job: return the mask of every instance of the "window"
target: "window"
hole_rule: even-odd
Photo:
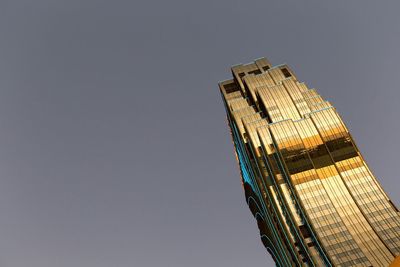
[[[282,68],[281,70],[285,77],[287,78],[292,76],[288,70],[287,68]]]
[[[227,94],[234,92],[239,90],[235,83],[228,83],[230,84],[225,84],[224,87]]]
[[[265,66],[261,68],[265,71],[266,71],[270,69],[270,67],[269,66]]]
[[[253,74],[257,75],[263,73],[258,69],[256,70],[247,72],[250,74]]]
[[[305,239],[309,237],[311,237],[311,235],[306,226],[304,225],[300,225],[299,228],[302,235]]]

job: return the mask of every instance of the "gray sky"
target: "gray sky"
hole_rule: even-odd
[[[274,266],[259,238],[256,223],[246,205],[223,107],[217,87],[217,81],[230,78],[229,66],[265,56],[274,64],[288,63],[300,79],[316,89],[335,105],[344,118],[371,168],[395,203],[399,206],[398,168],[400,95],[398,81],[400,74],[400,21],[398,1],[226,1],[205,0],[201,1],[43,0],[0,0],[0,266],[5,267],[188,267]]]

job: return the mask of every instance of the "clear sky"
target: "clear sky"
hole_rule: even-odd
[[[400,63],[400,5],[398,1],[281,1],[175,0],[168,1],[78,0],[0,0],[0,267],[211,267],[274,266],[259,238],[257,226],[246,204],[222,103],[217,86],[218,81],[230,78],[229,66],[265,56],[274,64],[288,63],[300,79],[316,89],[335,105],[349,127],[368,163],[394,202],[399,206],[400,194],[398,169],[399,163]]]

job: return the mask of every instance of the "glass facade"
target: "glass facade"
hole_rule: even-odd
[[[292,70],[286,65],[271,66],[267,59],[262,58],[250,63],[231,67],[233,78],[219,83],[221,93],[225,107],[240,170],[247,203],[257,222],[262,242],[279,266],[389,266],[400,253],[400,213],[390,200],[368,167],[347,128],[333,106],[319,95],[315,89],[310,89],[303,83],[298,81]]]

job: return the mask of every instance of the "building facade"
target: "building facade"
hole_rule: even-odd
[[[310,89],[302,82],[298,81],[292,70],[286,65],[271,66],[267,59],[262,58],[248,64],[238,65],[231,67],[233,78],[219,83],[221,93],[225,107],[240,170],[247,203],[257,222],[262,242],[275,261],[277,266],[389,266],[400,253],[400,213],[383,190],[366,163],[344,123],[334,107],[317,93],[315,89]]]

